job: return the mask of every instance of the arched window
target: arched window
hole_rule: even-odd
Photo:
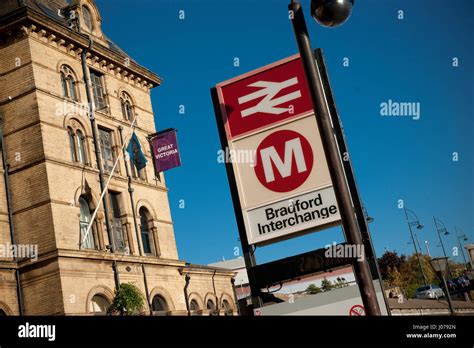
[[[207,304],[206,302],[206,307],[208,310],[212,310],[212,311],[216,310],[216,307],[214,303],[211,299],[208,299]]]
[[[225,314],[226,314],[232,311],[232,308],[229,302],[225,299],[222,302],[222,306],[221,306]]]
[[[6,312],[4,310],[0,309],[0,316],[7,316]]]
[[[122,111],[123,117],[127,120],[131,122],[133,122],[134,118],[133,105],[132,100],[129,94],[125,92],[121,92],[121,101]]]
[[[70,146],[71,158],[73,162],[77,162],[76,152],[75,137],[74,131],[69,127],[68,128],[68,134],[69,142]]]
[[[81,196],[79,200],[80,204],[80,230],[81,244],[81,248],[88,249],[95,249],[95,245],[92,227],[86,237],[87,229],[91,221],[91,213],[89,205],[87,201]]]
[[[166,301],[163,297],[159,295],[155,295],[153,298],[152,303],[152,309],[153,311],[162,312],[166,312],[170,310]]]
[[[61,81],[63,92],[63,96],[67,98],[71,99],[75,101],[78,101],[76,90],[76,81],[75,76],[71,68],[65,65],[64,64],[61,68]]]
[[[73,129],[72,127],[68,127],[68,135],[70,148],[71,158],[73,162],[77,162],[81,164],[87,164],[86,147],[86,138],[82,130],[78,129]],[[77,123],[72,122],[76,125]]]
[[[108,309],[110,305],[110,303],[104,296],[100,295],[94,295],[89,305],[89,311],[96,314],[106,314]]]
[[[86,26],[89,32],[92,32],[93,28],[92,19],[92,15],[88,7],[84,6],[82,7],[84,23]]]
[[[152,245],[150,229],[149,225],[150,215],[147,209],[143,207],[141,207],[139,211],[140,219],[140,224],[141,236],[143,247],[143,252],[146,254],[152,254]]]
[[[85,138],[83,134],[80,130],[77,130],[76,135],[77,144],[77,148],[78,162],[84,164],[86,163],[85,156],[85,146],[84,141],[85,143]]]
[[[200,309],[199,306],[198,302],[194,299],[190,301],[190,304],[189,309],[192,311],[198,311]]]

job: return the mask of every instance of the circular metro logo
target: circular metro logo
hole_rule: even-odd
[[[312,149],[310,144],[304,136],[297,132],[289,130],[281,130],[272,133],[262,140],[257,149],[256,157],[255,174],[262,185],[268,189],[275,192],[288,192],[294,190],[302,185],[308,178],[312,170],[314,157]]]

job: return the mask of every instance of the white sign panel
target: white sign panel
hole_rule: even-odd
[[[245,224],[249,244],[267,244],[331,226],[340,222],[340,217],[320,136],[300,56],[296,55],[289,58],[219,84],[216,87],[222,118],[220,126],[224,129],[229,151],[236,156],[232,162],[236,188]],[[242,157],[252,161],[241,161]]]
[[[310,192],[254,209],[245,212],[245,219],[249,243],[260,243],[264,242],[270,238],[276,238],[295,233],[315,228],[322,225],[326,226],[331,223],[340,221],[340,216],[333,188],[328,187],[323,189]]]

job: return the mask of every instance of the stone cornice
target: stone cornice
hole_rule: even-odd
[[[65,50],[65,52],[78,59],[83,51],[89,47],[89,41],[88,36],[71,30],[60,23],[48,17],[29,8],[23,8],[1,18],[0,31],[5,32],[9,35],[13,35],[19,26],[22,34],[34,37],[54,47],[60,48]],[[130,84],[148,91],[152,88],[161,84],[162,80],[155,74],[149,70],[137,64],[127,56],[114,51],[98,43],[94,42],[91,51],[87,54],[89,66],[111,73],[116,77]]]

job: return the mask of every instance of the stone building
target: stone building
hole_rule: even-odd
[[[2,138],[2,177],[0,181],[0,315],[78,315],[103,314],[111,301],[117,284],[132,282],[141,290],[147,303],[144,313],[176,315],[236,313],[232,279],[234,272],[213,267],[192,265],[178,258],[164,174],[155,177],[147,135],[156,133],[150,95],[151,90],[162,82],[157,75],[138,64],[101,32],[101,14],[93,0],[2,0],[0,4],[0,111]],[[139,173],[125,157],[120,158],[105,196],[109,206],[110,235],[106,228],[104,206],[100,205],[90,234],[84,234],[98,204],[101,191],[92,127],[88,112],[88,101],[82,63],[84,57],[90,74],[92,95],[96,109],[97,139],[106,181],[115,161],[122,153],[121,131],[126,142],[133,119],[136,125],[135,131],[149,164]],[[137,229],[129,193],[126,164],[129,167]],[[12,252],[11,246],[17,249],[16,255]]]

